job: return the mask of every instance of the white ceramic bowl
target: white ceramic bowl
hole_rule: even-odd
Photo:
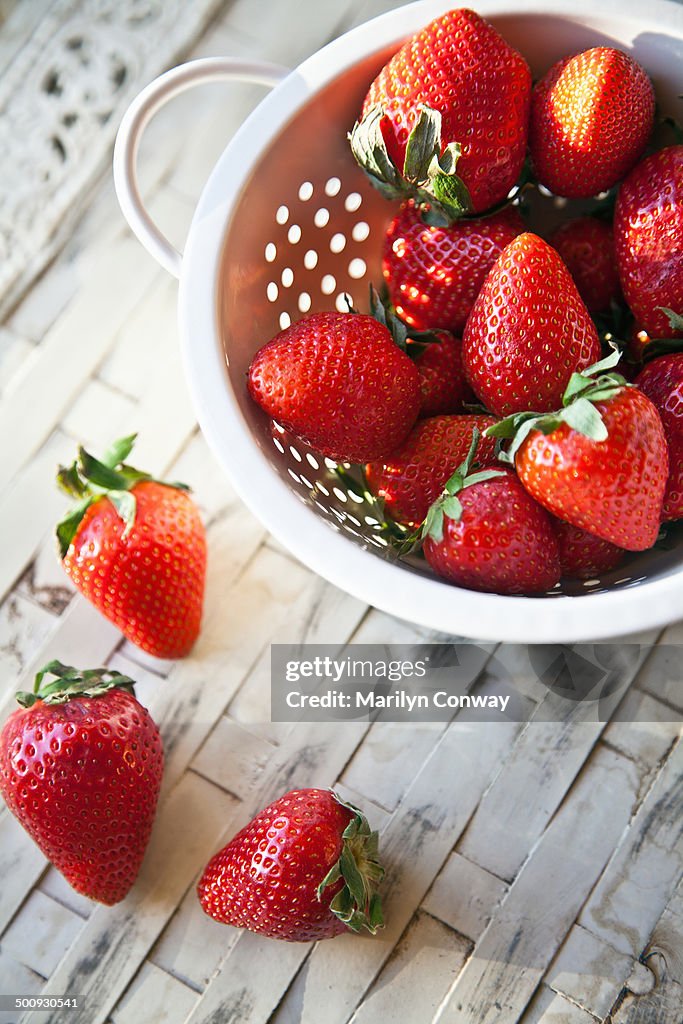
[[[134,101],[121,126],[114,159],[115,183],[124,214],[143,244],[180,282],[179,316],[185,367],[198,421],[215,455],[248,507],[296,557],[339,587],[384,611],[446,633],[493,640],[546,642],[600,639],[665,624],[683,616],[683,540],[671,550],[655,550],[630,558],[626,566],[587,584],[567,584],[542,597],[508,597],[467,591],[439,581],[419,560],[397,561],[365,519],[366,509],[338,487],[325,462],[297,442],[275,432],[247,395],[244,376],[253,353],[279,329],[308,309],[332,308],[340,292],[351,291],[364,300],[368,279],[381,280],[379,255],[382,233],[393,210],[366,182],[349,153],[344,133],[353,125],[370,80],[404,39],[455,4],[441,0],[426,0],[396,9],[335,40],[290,73],[276,66],[219,59],[191,62],[158,78]],[[135,168],[137,144],[148,118],[175,94],[199,82],[233,77],[276,85],[242,126],[215,166],[198,203],[182,258],[165,240],[146,213],[136,185]],[[561,57],[595,45],[614,45],[631,53],[652,75],[661,111],[677,113],[683,60],[683,6],[664,0],[641,4],[628,0],[503,3],[489,0],[475,5],[527,59],[536,78]]]

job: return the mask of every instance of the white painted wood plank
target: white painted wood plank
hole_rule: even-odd
[[[47,862],[44,856],[2,802],[0,808],[0,878],[12,880],[11,884],[0,885],[0,934],[2,933],[26,897],[45,869]]]
[[[666,629],[661,637],[660,646],[652,652],[638,679],[638,686],[658,699],[683,713],[683,691],[680,674],[680,646],[683,641],[683,623],[678,623]]]
[[[2,937],[3,948],[21,964],[43,977],[49,978],[68,948],[77,938],[84,924],[82,918],[40,891],[33,891]]]
[[[573,702],[548,691],[524,730],[510,760],[501,771],[479,806],[459,848],[466,857],[504,879],[513,880],[529,852],[556,810],[606,726],[606,721],[599,721],[595,703],[586,701]],[[508,644],[495,653],[500,660],[509,649]],[[535,674],[530,668],[521,674],[533,680]],[[623,680],[624,687],[631,681],[626,673]],[[634,676],[639,666],[634,664],[630,671]]]
[[[609,1013],[619,992],[636,966],[647,974],[647,969],[632,958],[621,953],[577,924],[571,930],[564,944],[546,973],[545,982],[552,989],[601,1019]]]
[[[40,879],[38,890],[64,906],[83,919],[89,917],[95,906],[91,900],[77,892],[70,886],[64,877],[57,869],[50,865]]]
[[[217,784],[233,793],[240,799],[244,799],[258,783],[265,768],[275,752],[273,745],[224,715],[218,722],[206,740],[199,749],[191,764],[192,770],[209,778]]]
[[[0,992],[10,995],[19,996],[30,996],[39,994],[43,982],[42,978],[18,962],[0,947]],[[0,1010],[0,1024],[17,1024],[18,1016],[16,1010]]]
[[[650,790],[580,916],[579,923],[615,948],[635,957],[639,956],[669,899],[672,889],[683,875],[683,845],[680,840],[683,803],[681,780],[683,773],[683,742],[679,741]]]
[[[462,968],[471,949],[469,942],[429,915],[418,913],[411,923],[406,933],[394,948],[392,955],[369,990],[362,1004],[352,1018],[353,1024],[375,1024],[379,1021],[428,1021],[432,1020],[444,996]]]
[[[554,992],[546,986],[542,986],[532,1001],[527,1011],[520,1020],[521,1024],[596,1024],[596,1018],[580,1007],[570,1002],[562,996]]]
[[[632,688],[612,721],[608,725],[603,734],[603,740],[641,765],[645,778],[658,772],[662,761],[681,734],[681,723],[679,715],[671,708],[639,689]]]
[[[62,615],[76,593],[76,589],[64,572],[57,553],[56,539],[51,530],[40,544],[33,560],[14,588],[13,593],[24,596],[54,616]]]
[[[15,444],[0,450],[0,481],[7,483],[45,440],[81,388],[83,380],[91,374],[114,342],[118,331],[134,308],[144,297],[153,280],[161,273],[136,240],[125,235],[110,246],[105,257],[94,265],[81,293],[54,325],[40,347],[39,358],[0,408],[0,436],[12,436],[17,422],[23,421],[23,429]],[[155,205],[163,208],[169,218],[179,216],[186,208],[186,202],[176,197],[165,197]],[[28,407],[33,410],[30,418],[23,415]],[[73,366],[78,366],[78,375],[73,372]]]
[[[26,338],[4,327],[0,327],[0,397],[4,398],[9,395],[20,379],[22,374],[27,371],[32,361],[37,355],[36,346]]]
[[[111,1014],[112,1024],[138,1024],[142,1021],[146,1024],[183,1024],[197,999],[197,994],[179,981],[152,964],[145,962],[131,984]]]
[[[0,691],[4,692],[13,687],[16,676],[20,674],[24,666],[31,658],[36,650],[41,647],[46,638],[55,626],[54,616],[17,593],[11,593],[0,607]]]
[[[74,441],[74,452],[78,444],[97,454],[105,450],[115,437],[119,436],[128,427],[136,422],[136,408],[133,399],[111,388],[97,379],[88,382],[63,416],[60,426]],[[106,409],[106,416],[101,415]]]
[[[515,879],[506,898],[495,913],[451,992],[439,1018],[440,1024],[497,1024],[502,1016],[516,1021],[525,1009],[555,952],[574,921],[579,909],[601,873],[630,817],[636,796],[637,778],[633,763],[611,751],[598,750],[592,759],[591,769],[583,773]]]
[[[476,942],[483,932],[495,909],[507,894],[508,886],[494,875],[457,853],[453,853],[446,862],[422,903],[422,908],[464,936]]]
[[[206,851],[214,845],[233,805],[233,800],[221,790],[191,773],[186,773],[175,789],[161,805],[138,880],[126,899],[112,908],[98,907],[83,927],[77,941],[73,944],[45,987],[45,991],[81,993],[84,1005],[70,1015],[71,1024],[102,1024],[138,969],[146,953],[173,912],[175,906],[205,862]],[[39,1014],[44,1024],[63,1024],[63,1015],[58,1011]],[[27,1020],[32,1023],[38,1014],[27,1014]]]

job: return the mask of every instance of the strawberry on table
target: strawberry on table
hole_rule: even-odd
[[[396,522],[409,526],[417,526],[423,522],[431,505],[441,493],[447,481],[467,456],[475,430],[482,432],[496,421],[493,417],[485,415],[434,416],[420,420],[400,447],[383,460],[366,465],[366,480],[371,493],[384,500],[384,508]],[[477,462],[482,467],[498,466],[494,439],[482,438],[477,451]]]
[[[403,205],[387,230],[383,245],[383,273],[390,297],[398,315],[411,326],[420,330],[431,328],[445,328],[457,334],[461,333],[473,304],[487,274],[504,248],[526,229],[517,208],[510,206],[486,217],[457,220],[449,226],[430,225],[423,220],[420,209],[412,200]]]
[[[683,351],[658,357],[651,360],[635,379],[635,385],[647,396],[657,409],[661,418],[668,444],[669,456],[669,472],[662,514],[663,521],[677,520],[683,518]]]
[[[519,178],[525,156],[532,77],[525,59],[487,22],[470,9],[457,9],[435,19],[402,46],[373,81],[364,102],[361,119],[351,134],[351,147],[358,163],[387,198],[410,197],[429,202],[447,220],[469,212],[482,212],[504,200]]]
[[[470,450],[464,462],[447,482],[442,496],[431,506],[423,527],[423,552],[428,563],[441,577],[467,589],[504,594],[521,594],[543,592],[554,587],[560,578],[558,546],[548,513],[524,490],[513,472],[507,469],[491,470],[470,473],[479,436],[475,430]]]
[[[556,251],[538,236],[528,232],[518,236],[504,249],[490,271],[472,308],[463,335],[463,359],[466,375],[474,391],[488,409],[500,416],[530,409],[550,411],[559,405],[572,373],[587,367],[599,359],[601,351],[597,331],[569,273]]]
[[[203,910],[215,920],[287,941],[306,942],[333,937],[350,929],[357,932],[364,928],[374,934],[383,924],[380,898],[377,889],[384,872],[378,860],[378,833],[372,831],[361,811],[340,799],[333,791],[310,788],[290,791],[263,810],[209,861],[196,889]]]
[[[609,311],[613,302],[618,302],[621,292],[617,269],[612,225],[591,215],[564,222],[550,237],[550,243],[560,256],[569,271],[586,306],[593,315]]]
[[[616,567],[624,557],[625,550],[580,528],[557,519],[553,518],[553,526],[558,543],[561,570],[563,576],[584,580],[593,578]]]
[[[653,338],[683,336],[683,324],[673,330],[664,307],[678,311],[683,310],[683,145],[675,145],[652,154],[636,166],[620,188],[615,208],[614,229],[617,265],[625,298],[640,328]]]
[[[77,463],[59,469],[58,485],[77,502],[56,529],[62,566],[80,592],[131,641],[155,657],[171,659],[188,655],[200,631],[206,567],[206,539],[199,513],[184,484],[162,482],[129,466],[125,461],[134,446],[135,434],[115,442],[99,461],[81,447]]]
[[[637,388],[627,384],[619,374],[605,373],[615,365],[620,355],[616,351],[582,374],[572,375],[560,411],[548,414],[528,412],[514,415],[486,430],[490,436],[515,438],[505,458],[515,466],[521,483],[539,503],[559,518],[629,551],[650,549],[658,537],[668,472],[668,451],[662,422],[654,404]]]
[[[558,61],[533,88],[529,140],[532,163],[539,182],[556,195],[572,198],[591,197],[614,186],[628,173],[643,153],[654,124],[655,97],[652,85],[644,69],[626,53],[609,47],[596,47]]]
[[[267,414],[324,456],[340,461],[364,462],[383,457],[403,441],[417,418],[421,403],[420,379],[416,366],[394,340],[388,328],[371,316],[356,313],[325,312],[307,315],[278,334],[257,352],[248,370],[248,388],[251,396]]]
[[[51,862],[75,890],[92,899],[111,906],[124,898],[136,879],[152,829],[163,770],[162,743],[155,723],[133,695],[133,679],[105,668],[82,671],[53,660],[37,674],[33,693],[18,692],[17,698],[22,707],[11,714],[0,733],[0,791],[10,810]]]

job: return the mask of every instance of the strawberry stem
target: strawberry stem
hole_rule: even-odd
[[[82,446],[78,447],[78,458],[69,467],[59,466],[57,474],[57,485],[71,497],[77,499],[77,504],[69,510],[55,528],[61,558],[64,558],[88,508],[103,497],[108,497],[125,525],[123,538],[129,534],[135,523],[136,509],[135,495],[130,492],[138,482],[151,481],[176,489],[189,490],[186,484],[159,480],[126,464],[125,460],[133,448],[137,435],[131,434],[112,443],[101,459],[97,459]]]
[[[480,431],[475,427],[472,434],[472,441],[465,459],[448,480],[440,497],[433,503],[428,512],[422,528],[421,536],[423,540],[428,536],[437,542],[443,540],[443,523],[444,515],[458,523],[462,515],[462,505],[456,495],[468,487],[504,475],[500,470],[485,470],[474,473],[470,472],[481,436]]]
[[[360,810],[333,793],[334,799],[342,806],[352,811],[353,815],[342,835],[342,848],[339,859],[318,886],[317,893],[318,901],[323,899],[325,889],[343,879],[344,885],[334,897],[330,904],[330,911],[356,933],[365,927],[373,936],[384,924],[378,887],[384,875],[384,869],[379,860],[378,851],[378,832],[371,830],[368,821]]]
[[[32,706],[39,701],[49,705],[63,704],[75,697],[96,697],[104,694],[115,688],[123,689],[134,695],[134,679],[108,668],[81,670],[63,663],[58,660],[53,660],[43,667],[35,676],[33,692],[20,691],[16,693],[16,699],[20,705],[27,708]],[[45,682],[45,676],[55,676],[51,682]]]

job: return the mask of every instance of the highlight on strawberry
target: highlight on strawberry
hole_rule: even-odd
[[[345,932],[366,930],[374,935],[384,924],[378,888],[384,873],[378,858],[378,832],[372,831],[362,812],[329,790],[310,788],[290,791],[265,808],[209,861],[196,888],[202,909],[215,920],[274,938],[294,942],[309,942],[332,937]]]
[[[206,568],[206,538],[199,512],[184,484],[163,482],[130,466],[126,461],[136,440],[135,433],[114,442],[99,460],[80,446],[77,460],[68,467],[59,467],[57,483],[76,503],[56,527],[59,555],[65,571],[80,592],[133,643],[156,657],[170,659],[187,656],[200,632]]]
[[[9,809],[47,857],[77,892],[109,906],[123,900],[136,880],[151,833],[163,771],[163,749],[158,729],[147,710],[135,699],[132,678],[106,668],[81,670],[54,660],[37,673],[33,691],[16,693],[20,707],[7,718],[0,734],[0,791]]]

